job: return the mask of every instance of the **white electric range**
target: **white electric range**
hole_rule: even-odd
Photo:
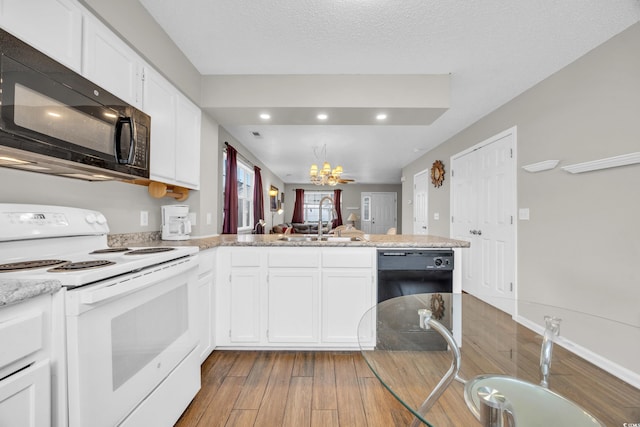
[[[54,334],[60,341],[54,375],[58,378],[53,387],[55,417],[52,424],[58,426],[173,425],[200,387],[200,368],[194,350],[198,341],[194,314],[198,260],[196,247],[109,248],[107,244],[108,225],[105,217],[99,212],[68,207],[14,204],[0,204],[0,279],[31,280],[59,280],[63,287],[54,300],[62,314],[54,326]]]

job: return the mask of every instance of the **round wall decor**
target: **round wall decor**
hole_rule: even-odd
[[[435,187],[440,187],[444,179],[445,172],[443,163],[439,160],[436,160],[433,164],[431,170],[431,176],[432,182]]]

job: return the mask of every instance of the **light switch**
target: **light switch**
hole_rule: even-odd
[[[439,213],[437,212],[435,213],[434,214],[434,220],[439,220]]]
[[[207,225],[211,225],[212,219],[212,215],[209,211],[207,214],[206,212],[206,223]]]
[[[530,219],[530,215],[529,208],[520,208],[519,210],[519,214],[518,216],[520,220],[528,220]]]

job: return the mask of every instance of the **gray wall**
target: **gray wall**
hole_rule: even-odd
[[[263,194],[263,199],[265,210],[265,218],[263,218],[267,223],[265,227],[266,232],[272,228],[272,215],[269,208],[269,197],[268,192],[271,185],[283,192],[285,187],[283,181],[274,174],[261,162],[239,142],[222,127],[219,127],[219,139],[218,152],[220,156],[219,168],[222,172],[222,161],[223,157],[222,153],[225,148],[226,141],[238,151],[239,157],[243,157],[245,163],[250,163],[250,166],[257,166],[261,168],[261,172],[264,196]],[[223,185],[221,181],[218,186],[219,190],[217,198],[219,207],[218,212],[219,230],[222,229],[223,220],[222,218],[224,202],[222,188]],[[276,223],[281,222],[277,218],[282,215],[274,214],[273,219]]]
[[[636,24],[485,117],[403,169],[406,181],[403,185],[403,208],[412,197],[411,185],[414,173],[429,168],[437,158],[443,161],[447,170],[443,187],[429,190],[429,215],[432,234],[449,235],[450,156],[513,126],[517,126],[518,207],[530,209],[531,220],[518,222],[517,296],[521,301],[533,301],[598,315],[613,320],[612,330],[602,333],[575,331],[573,338],[586,347],[640,374],[638,329],[640,322],[638,303],[640,299],[640,270],[636,267],[640,256],[640,165],[636,165],[573,175],[560,169],[532,174],[522,170],[521,166],[549,159],[561,159],[560,166],[640,151],[640,24]],[[635,326],[633,339],[624,343],[632,346],[625,349],[620,341],[610,342],[614,330],[625,328],[621,322]],[[409,231],[412,223],[409,209],[403,209],[404,228]],[[572,334],[570,322],[560,327],[563,334]],[[433,221],[433,212],[440,212],[440,221]]]
[[[393,184],[350,184],[334,187],[324,186],[322,187],[311,184],[287,184],[285,187],[285,207],[283,215],[280,215],[276,223],[291,222],[295,198],[295,189],[300,188],[311,191],[332,191],[337,188],[344,190],[341,194],[343,222],[348,223],[346,219],[350,212],[355,212],[360,218],[361,194],[363,192],[393,192],[397,193],[397,212],[398,230],[401,230],[402,222],[402,211],[401,207],[402,191],[402,186]],[[348,210],[347,207],[358,207],[358,210]],[[356,221],[356,228],[360,228],[361,224],[360,221]]]

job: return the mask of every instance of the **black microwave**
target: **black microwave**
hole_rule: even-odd
[[[88,180],[149,178],[150,132],[150,117],[122,100],[8,33],[0,29],[0,166]]]

